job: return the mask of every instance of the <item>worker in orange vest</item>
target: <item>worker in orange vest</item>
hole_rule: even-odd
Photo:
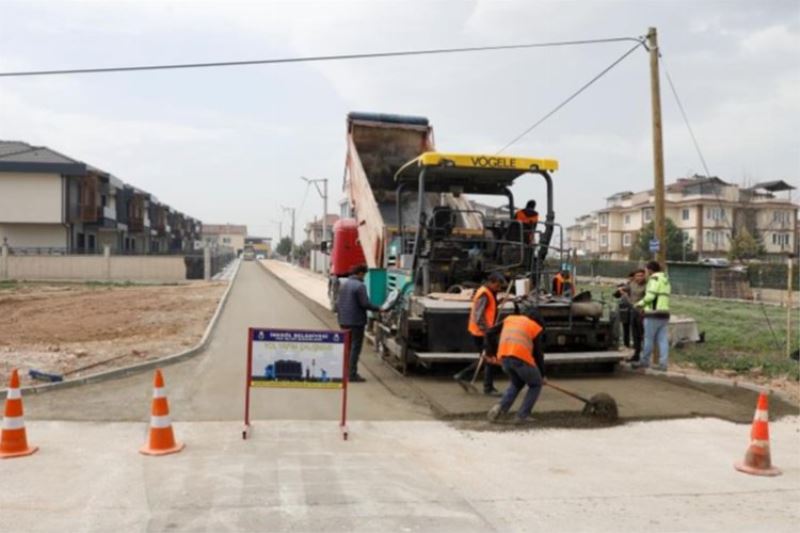
[[[571,273],[568,269],[564,269],[553,278],[552,289],[552,294],[555,296],[559,296],[572,297],[576,295],[576,287],[571,277]]]
[[[467,391],[466,384],[469,380],[468,376],[474,371],[482,357],[487,364],[483,365],[484,371],[484,378],[483,382],[484,394],[498,397],[500,393],[494,386],[494,376],[496,363],[492,364],[486,360],[486,334],[497,322],[499,304],[497,299],[497,295],[506,283],[505,277],[499,273],[495,272],[490,274],[486,283],[477,290],[473,296],[468,325],[468,331],[472,336],[475,346],[480,351],[480,357],[467,367],[456,374],[453,378]]]
[[[531,244],[534,242],[534,233],[536,225],[539,221],[539,215],[536,209],[536,200],[529,200],[527,203],[525,208],[517,210],[514,217],[515,220],[522,223],[522,229],[525,236],[525,242]]]
[[[529,200],[526,204],[526,208],[517,210],[514,219],[524,224],[528,224],[533,225],[537,224],[539,220],[539,215],[536,209],[536,200]]]
[[[542,321],[534,307],[530,309],[524,314],[509,315],[503,322],[497,355],[504,372],[510,377],[510,383],[499,403],[492,407],[487,415],[489,421],[494,422],[501,416],[508,412],[524,386],[528,385],[528,390],[516,415],[515,423],[526,423],[544,385],[544,361],[541,343]]]

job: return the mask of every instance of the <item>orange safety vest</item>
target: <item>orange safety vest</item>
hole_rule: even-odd
[[[515,220],[516,220],[525,224],[534,224],[538,223],[539,219],[539,215],[537,214],[530,216],[526,213],[524,209],[519,209],[515,214]]]
[[[482,285],[475,293],[472,300],[472,305],[470,311],[468,330],[472,335],[482,337],[484,334],[474,317],[474,309],[479,298],[484,294],[486,294],[488,298],[485,310],[485,321],[489,327],[493,326],[495,324],[497,313],[497,303],[495,295],[486,287]]]
[[[560,272],[554,278],[555,283],[555,287],[554,294],[559,296],[563,294],[564,292],[565,285],[570,285],[572,288],[572,296],[575,296],[575,288],[574,284],[571,279],[567,281]]]
[[[535,321],[523,315],[511,315],[504,320],[498,350],[498,357],[501,361],[504,357],[514,357],[523,361],[532,366],[536,366],[533,353],[534,340],[544,329]]]

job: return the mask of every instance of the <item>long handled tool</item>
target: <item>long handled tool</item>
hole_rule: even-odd
[[[594,395],[588,399],[573,392],[565,389],[548,381],[544,384],[571,397],[581,401],[585,403],[582,414],[586,416],[590,416],[612,422],[618,420],[618,409],[617,404],[613,397],[605,393],[599,393]]]
[[[460,380],[459,383],[465,391],[465,392],[478,394],[479,392],[475,385],[478,376],[484,364],[486,364],[486,356],[485,351],[482,351],[471,380],[468,384]],[[513,285],[512,283],[508,283],[508,287],[498,302],[503,302],[510,294],[511,289]]]

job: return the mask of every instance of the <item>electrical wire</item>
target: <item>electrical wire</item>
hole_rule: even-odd
[[[659,51],[659,56],[664,67],[664,72],[671,90],[684,122],[687,128],[702,165],[707,176],[711,176],[705,159],[694,132],[672,79],[663,56]]]
[[[174,64],[129,66],[91,68],[42,70],[7,72],[0,72],[0,77],[20,77],[128,72],[226,67],[333,61],[398,57],[468,53],[490,51],[575,46],[594,44],[602,44],[631,41],[642,42],[641,38],[627,37],[606,38],[504,45],[414,50],[387,52],[349,54],[266,59]]]
[[[539,119],[536,122],[514,138],[495,153],[496,156],[501,153],[519,141],[548,119],[600,79],[645,43],[641,38],[636,40],[637,44],[630,49],[573,93],[554,108]]]

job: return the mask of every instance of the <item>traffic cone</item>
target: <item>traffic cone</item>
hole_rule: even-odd
[[[23,408],[18,371],[15,368],[12,372],[6,398],[2,429],[0,436],[0,458],[10,458],[30,455],[38,451],[38,446],[28,446],[23,413]]]
[[[139,450],[141,454],[154,455],[163,455],[180,452],[185,444],[176,442],[174,436],[170,417],[163,376],[160,370],[156,370],[154,380],[154,388],[151,412],[151,416],[148,439],[144,446]]]
[[[776,476],[782,474],[779,469],[771,465],[771,457],[769,445],[768,414],[768,397],[762,392],[759,396],[751,431],[751,441],[743,462],[738,462],[734,465],[737,470],[753,475],[768,476]]]

